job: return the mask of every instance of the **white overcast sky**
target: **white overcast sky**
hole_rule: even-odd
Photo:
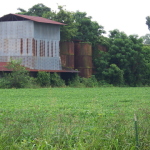
[[[142,36],[148,33],[150,33],[146,24],[146,16],[150,16],[150,0],[88,0],[38,0],[5,0],[1,2],[0,9],[0,17],[3,17],[2,16],[10,13],[14,13],[18,12],[17,8],[22,8],[26,10],[27,10],[36,4],[41,3],[49,7],[53,10],[57,10],[57,6],[60,5],[65,5],[66,10],[72,11],[76,11],[78,10],[82,12],[86,12],[88,16],[92,16],[92,20],[97,22],[104,27],[104,29],[109,35],[109,31],[115,29],[119,29],[119,30],[124,32],[128,35],[135,34],[139,34],[137,35]]]

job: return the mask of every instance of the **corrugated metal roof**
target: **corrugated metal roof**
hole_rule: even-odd
[[[25,68],[30,72],[37,72],[41,71],[48,72],[64,72],[73,73],[77,73],[80,71],[72,70],[41,70],[33,69]],[[9,62],[0,62],[0,71],[13,71],[11,70],[6,68],[6,67],[8,63]]]
[[[63,72],[66,73],[64,72],[69,73],[79,73],[79,71],[73,70],[42,70],[30,69],[26,69],[30,72],[37,72],[41,71],[48,72]]]
[[[4,67],[6,67],[8,63],[6,62],[0,62],[0,71],[12,71],[6,68]]]
[[[66,24],[55,21],[41,17],[33,16],[24,15],[18,14],[10,14],[6,15],[0,18],[0,19],[2,22],[4,17],[6,22],[7,20],[6,17],[8,17],[8,19],[11,17],[9,16],[16,16],[24,18],[28,20],[31,20],[36,22],[45,23],[51,24],[62,25],[66,25]],[[8,21],[11,21],[9,20]]]

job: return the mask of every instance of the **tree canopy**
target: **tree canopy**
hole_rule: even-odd
[[[58,6],[58,12],[53,11],[52,12],[50,8],[42,4],[37,4],[32,7],[27,11],[21,8],[19,8],[17,9],[21,12],[19,14],[29,15],[34,16],[38,16],[53,20],[66,24],[66,26],[61,26],[61,31],[60,29],[61,35],[61,40],[64,41],[79,40],[85,42],[89,42],[93,43],[97,42],[100,36],[105,32],[103,28],[103,26],[99,25],[96,21],[92,21],[92,17],[91,16],[87,16],[87,14],[86,12],[82,12],[76,11],[77,12],[68,11],[63,7],[65,6]]]
[[[103,30],[103,26],[100,25],[95,21],[90,20],[93,18],[91,16],[87,16],[87,13],[85,12],[80,12],[78,11],[74,13],[74,18],[76,23],[78,23],[78,34],[73,38],[76,39],[81,40],[85,42],[89,42],[93,43],[97,42],[100,36],[104,33],[105,33],[104,28]]]
[[[101,80],[105,80],[113,84],[119,84],[123,82],[126,84],[134,86],[143,82],[143,78],[145,75],[145,71],[143,70],[148,70],[148,65],[146,65],[146,63],[145,59],[150,59],[150,58],[145,58],[146,56],[143,51],[143,46],[142,42],[143,40],[136,35],[132,35],[128,36],[124,33],[119,31],[120,30],[112,30],[114,31],[110,31],[109,40],[110,44],[108,52],[100,52],[100,58],[96,58],[94,61],[97,69],[98,76]],[[148,52],[148,49],[144,51]]]
[[[38,4],[37,4],[32,7],[28,9],[28,11],[25,10],[21,8],[18,8],[18,9],[20,12],[18,14],[28,15],[33,16],[37,16],[42,17],[44,13],[52,11],[50,10],[52,9],[48,7],[41,3],[40,3]]]
[[[150,16],[147,16],[146,19],[146,26],[147,24],[149,31],[150,29]]]
[[[146,35],[141,37],[143,40],[143,44],[150,44],[150,34],[146,34]]]
[[[43,14],[43,17],[46,18],[51,19],[56,21],[61,22],[67,25],[65,26],[61,26],[60,32],[60,36],[62,41],[70,41],[74,38],[73,37],[77,35],[78,30],[77,26],[79,25],[74,21],[74,12],[72,12],[65,10],[63,6],[58,6],[58,10],[60,11],[56,12],[48,12]]]

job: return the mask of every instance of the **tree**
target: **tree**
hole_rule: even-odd
[[[124,78],[126,83],[130,85],[136,85],[141,79],[141,69],[143,64],[143,60],[141,52],[142,52],[142,40],[140,37],[139,39],[137,35],[132,35],[128,36],[124,33],[117,30],[112,30],[114,31],[110,31],[110,37],[111,41],[110,43],[109,52],[111,56],[110,63],[112,64],[116,64],[120,69],[124,71]]]
[[[108,67],[109,69],[110,54],[107,52],[100,51],[95,49],[95,53],[96,53],[93,58],[94,62],[94,65],[96,69],[97,74],[96,72],[96,78],[99,80],[106,80],[104,73],[103,75],[104,70],[105,72]]]
[[[77,11],[77,12],[68,11],[63,7],[65,6],[58,6],[58,12],[53,11],[52,12],[50,8],[42,4],[39,4],[35,5],[27,11],[21,8],[17,9],[21,11],[20,14],[35,16],[38,16],[53,20],[66,24],[65,26],[61,26],[60,31],[60,37],[62,41],[71,41],[75,39],[82,40],[80,41],[87,42],[96,43],[99,39],[99,37],[103,34],[101,33],[105,33],[103,26],[99,25],[96,21],[92,21],[92,17],[91,16],[87,16],[87,13],[85,12],[81,12]]]
[[[142,77],[143,83],[149,85],[150,85],[150,46],[148,45],[143,45],[142,52],[144,63],[143,69],[142,67],[144,73]]]
[[[147,16],[146,19],[146,26],[147,24],[149,31],[150,29],[150,16]]]
[[[74,22],[74,13],[69,11],[65,10],[63,6],[58,6],[59,11],[58,12],[58,13],[54,11],[50,11],[52,10],[48,7],[40,3],[40,4],[35,5],[29,9],[28,10],[28,11],[25,10],[21,8],[18,8],[18,10],[22,11],[19,14],[34,16],[44,17],[45,18],[60,22],[66,24],[65,26],[61,26],[60,31],[60,37],[62,41],[70,41],[75,35],[76,37],[77,31],[77,23]]]
[[[95,58],[94,61],[95,64],[97,69],[97,76],[98,74],[100,80],[105,80],[113,84],[117,84],[117,80],[116,80],[118,77],[118,83],[123,81],[123,79],[126,84],[133,86],[144,83],[142,78],[145,76],[145,71],[147,67],[145,61],[145,57],[143,54],[143,46],[142,42],[143,40],[136,35],[132,35],[128,36],[123,32],[121,32],[118,30],[112,30],[114,31],[110,31],[109,40],[109,48],[108,52],[99,52],[100,58]],[[119,80],[119,75],[120,77],[120,81]]]
[[[43,14],[43,17],[46,18],[51,19],[56,21],[61,22],[67,25],[63,26],[61,26],[60,31],[60,35],[61,41],[71,41],[73,38],[74,37],[77,35],[78,30],[77,26],[79,25],[74,21],[74,13],[66,10],[65,8],[64,10],[64,6],[58,6],[59,11],[57,13],[53,11],[54,12],[48,12]]]
[[[58,13],[54,12],[48,12],[43,15],[43,17],[54,20],[60,22],[64,23],[67,25],[61,27],[61,40],[65,41],[66,40],[70,40],[68,41],[75,40],[80,40],[84,42],[89,42],[94,43],[98,40],[102,33],[106,33],[105,32],[103,29],[103,27],[96,22],[91,20],[92,18],[91,16],[87,16],[87,14],[86,12],[82,12],[76,11],[78,12],[72,12],[68,11],[63,7],[65,6],[58,6],[59,11]]]
[[[74,13],[66,10],[62,7],[64,6],[58,6],[59,11],[55,17],[54,20],[59,21],[57,22],[61,22],[65,24],[66,24],[66,26],[62,26],[60,32],[61,40],[65,41],[68,40],[69,40],[69,41],[73,39],[74,36],[76,36],[78,28],[77,29],[78,24],[75,22],[74,21]]]
[[[143,40],[143,44],[150,44],[150,34],[146,34],[146,35],[141,37]]]
[[[95,21],[90,20],[93,18],[91,16],[87,16],[87,13],[85,12],[81,12],[77,11],[78,12],[75,12],[74,16],[75,18],[75,22],[78,23],[78,34],[73,38],[75,39],[82,40],[84,42],[92,42],[90,43],[95,44],[98,40],[100,36],[104,33],[105,33],[104,28],[103,30],[103,26],[100,25]]]
[[[123,78],[124,72],[124,71],[119,68],[116,64],[111,64],[108,68],[103,71],[102,73],[105,77],[105,80],[111,84],[116,85],[123,85],[124,81],[124,76]]]
[[[89,42],[93,43],[97,42],[102,33],[105,33],[104,29],[103,31],[103,26],[100,25],[95,21],[90,20],[93,18],[91,16],[87,16],[87,13],[85,12],[81,12],[77,11],[77,13],[76,11],[74,15],[75,17],[75,21],[79,24],[78,27],[78,32],[77,36],[76,36],[73,38],[77,39],[81,40],[85,42]]]
[[[20,12],[18,14],[28,15],[33,16],[37,16],[42,17],[44,13],[52,11],[50,10],[52,9],[46,6],[41,3],[40,3],[38,4],[37,4],[32,7],[28,9],[28,11],[25,10],[21,8],[18,8],[18,9]]]

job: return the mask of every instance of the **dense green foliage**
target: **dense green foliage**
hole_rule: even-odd
[[[57,13],[55,13],[55,17],[52,18],[53,20],[67,24],[65,26],[61,26],[60,32],[60,36],[62,41],[67,41],[65,40],[69,41],[72,40],[73,37],[76,36],[76,35],[78,31],[77,27],[77,23],[75,22],[74,21],[74,13],[66,10],[64,9],[62,8],[64,7],[58,6],[59,10],[59,12]]]
[[[110,35],[108,40],[109,42],[109,47],[108,52],[99,52],[99,57],[95,57],[94,61],[97,71],[97,77],[101,80],[105,80],[110,83],[115,85],[123,83],[123,82],[128,85],[134,86],[142,84],[149,84],[149,82],[143,82],[143,78],[147,75],[147,80],[150,80],[150,78],[148,78],[150,75],[148,69],[149,71],[149,62],[150,58],[148,54],[147,56],[146,53],[149,54],[149,50],[148,48],[144,48],[142,43],[142,39],[135,35],[132,35],[128,36],[124,33],[117,30],[112,30],[114,31],[110,31]]]
[[[65,26],[61,26],[60,31],[61,34],[60,35],[61,40],[64,41],[69,41],[73,39],[73,37],[77,35],[78,29],[77,30],[78,22],[77,24],[74,20],[74,12],[72,12],[65,10],[63,6],[58,6],[59,11],[57,13],[55,12],[48,12],[43,15],[44,18],[52,19],[53,20],[64,23],[65,24],[66,24]]]
[[[150,44],[150,34],[146,34],[146,35],[141,37],[143,40],[143,44]]]
[[[76,74],[69,80],[67,85],[70,87],[96,87],[101,86],[99,82],[97,80],[93,74],[91,77],[92,78],[82,78],[77,75],[79,74]]]
[[[61,27],[61,31],[60,36],[61,34],[61,40],[64,41],[79,40],[81,41],[94,43],[98,40],[100,35],[106,32],[102,29],[104,28],[95,21],[92,21],[92,17],[91,16],[87,16],[87,13],[85,12],[78,12],[80,11],[72,12],[68,11],[62,6],[58,6],[59,11],[57,13],[55,12],[48,12],[43,15],[43,17],[51,19],[56,21],[65,23],[67,25]]]
[[[65,86],[65,81],[62,79],[61,79],[60,75],[55,72],[51,74],[51,86],[54,87],[61,87]]]
[[[149,31],[150,29],[150,16],[147,16],[146,19],[146,26],[147,24]]]
[[[46,86],[50,86],[50,73],[40,71],[39,73],[38,71],[37,78],[37,82],[41,87]]]
[[[0,149],[3,150],[7,149],[16,150],[61,150],[74,150],[72,149],[81,150],[118,150],[136,150],[135,146],[136,142],[135,143],[134,114],[136,114],[138,121],[139,149],[142,150],[149,150],[150,144],[150,130],[149,126],[150,122],[149,116],[150,112],[149,104],[150,106],[150,98],[149,87],[143,88],[52,88],[30,89],[1,89],[0,100],[0,115],[1,119],[0,124]]]
[[[92,17],[91,16],[87,16],[87,13],[85,12],[80,12],[78,11],[74,13],[75,22],[79,23],[78,24],[78,32],[76,36],[75,35],[74,39],[79,40],[86,42],[92,42],[90,43],[94,44],[98,41],[100,36],[104,33],[106,32],[103,30],[103,26],[99,25],[96,21],[92,21]]]
[[[29,87],[32,83],[33,85],[33,81],[31,77],[29,77],[29,72],[24,68],[26,67],[21,66],[21,61],[13,60],[11,60],[6,67],[7,68],[13,71],[10,73],[5,73],[3,77],[2,79],[1,77],[0,83],[0,87],[3,88],[22,88]]]
[[[104,76],[106,81],[111,84],[121,86],[124,84],[124,77],[123,79],[124,72],[115,64],[111,64],[108,69],[104,70],[103,72],[103,76]]]
[[[150,85],[150,45],[144,45],[142,49],[142,53],[143,57],[144,65],[142,69],[142,70],[144,73],[142,77],[142,80],[144,84],[146,84]]]
[[[97,23],[96,21],[92,21],[92,17],[91,16],[87,16],[87,13],[85,12],[81,12],[77,11],[77,12],[68,11],[63,7],[65,6],[58,6],[58,12],[52,11],[49,10],[51,9],[47,7],[42,4],[39,4],[35,5],[27,11],[26,11],[23,9],[17,9],[21,11],[21,14],[24,14],[34,16],[40,16],[66,24],[65,26],[61,26],[60,33],[61,40],[64,41],[78,40],[86,42],[96,43],[96,42],[99,38],[100,35],[105,32],[102,26]]]
[[[52,10],[50,8],[41,3],[37,4],[32,7],[28,9],[28,11],[25,10],[21,8],[18,8],[18,9],[20,12],[18,14],[28,15],[33,16],[37,16],[42,17],[44,13],[50,12]]]

